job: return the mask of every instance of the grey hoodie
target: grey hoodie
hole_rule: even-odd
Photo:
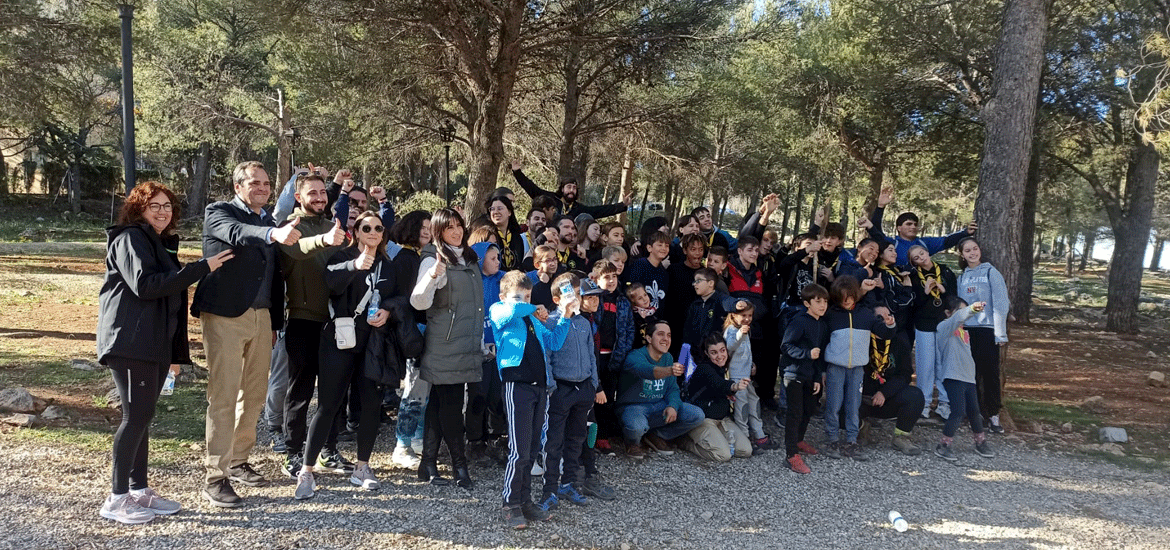
[[[973,317],[974,311],[968,306],[958,310],[948,318],[940,322],[936,330],[935,343],[938,352],[938,356],[944,372],[943,379],[951,379],[974,384],[976,371],[974,361],[971,352],[969,335],[964,326],[964,322]]]
[[[967,303],[987,302],[984,311],[974,315],[965,326],[972,327],[989,327],[994,329],[995,342],[1008,342],[1007,327],[1007,320],[1010,310],[1010,301],[1003,276],[990,263],[982,263],[976,267],[965,269],[957,280],[957,295]]]

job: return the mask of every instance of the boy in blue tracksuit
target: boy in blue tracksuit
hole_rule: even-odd
[[[547,353],[561,348],[567,335],[574,312],[561,307],[561,318],[549,329],[544,323],[548,315],[546,308],[529,303],[533,283],[523,272],[513,271],[506,274],[500,282],[500,300],[489,308],[489,322],[496,344],[496,359],[503,386],[503,401],[509,432],[509,454],[503,492],[503,514],[506,525],[514,529],[527,528],[527,522],[550,519],[551,515],[537,507],[531,498],[531,469],[536,455],[540,452],[541,432],[547,412],[548,388],[554,384],[551,370],[546,360]]]
[[[595,348],[594,329],[592,321],[584,315],[576,315],[571,319],[569,332],[562,347],[551,354],[551,366],[556,387],[549,399],[545,448],[546,462],[545,478],[540,507],[546,510],[555,509],[562,499],[576,505],[585,505],[589,501],[576,490],[584,480],[581,474],[582,457],[588,432],[588,417],[595,401],[605,402],[605,393],[600,389]],[[566,273],[557,277],[552,284],[553,301],[559,306],[584,310],[584,300],[588,298],[596,311],[597,296],[603,292],[597,285],[584,285],[576,275]],[[560,320],[560,310],[550,315],[549,323]]]
[[[824,317],[830,337],[823,356],[826,364],[825,380],[826,406],[824,413],[825,426],[828,442],[825,451],[830,458],[846,457],[861,461],[868,459],[857,444],[862,385],[866,366],[870,361],[871,334],[886,339],[893,337],[896,324],[886,307],[879,307],[872,310],[860,305],[862,294],[874,288],[873,280],[868,280],[861,284],[852,276],[841,276],[834,281],[830,289],[832,305]],[[845,444],[840,444],[840,421],[839,414],[843,409],[845,420]]]

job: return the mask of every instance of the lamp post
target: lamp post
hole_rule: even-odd
[[[135,186],[135,141],[133,85],[132,25],[134,6],[130,4],[120,4],[118,7],[121,20],[122,92],[123,153],[123,166],[125,186],[127,196]]]
[[[293,127],[284,132],[284,136],[289,139],[290,147],[290,160],[289,173],[291,174],[295,172],[296,164],[296,149],[300,135],[299,128]]]
[[[440,140],[444,144],[445,154],[445,175],[443,185],[443,190],[444,200],[447,206],[450,207],[449,193],[450,171],[450,148],[455,136],[455,128],[449,119],[443,119],[438,129]]]

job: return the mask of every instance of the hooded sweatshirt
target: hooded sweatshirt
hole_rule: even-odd
[[[494,244],[487,241],[470,245],[479,258],[479,263],[483,285],[484,294],[483,298],[485,315],[484,322],[484,344],[494,344],[494,335],[490,327],[488,313],[491,305],[499,301],[500,283],[505,273],[502,267],[493,275],[483,274],[483,263],[488,250],[492,248],[500,249]]]
[[[871,334],[877,334],[879,338],[889,339],[894,336],[894,327],[887,327],[882,319],[870,309],[862,306],[857,306],[852,310],[847,310],[838,305],[832,305],[824,317],[830,336],[823,357],[827,363],[850,368],[866,366],[870,361]]]
[[[976,367],[971,353],[969,333],[964,329],[964,323],[972,318],[974,313],[969,305],[953,313],[951,317],[939,322],[937,329],[935,342],[944,374],[942,379],[951,379],[975,384]]]
[[[968,303],[986,302],[986,308],[981,312],[972,316],[966,326],[974,328],[993,328],[996,342],[1008,342],[1007,321],[1010,310],[1010,301],[1003,276],[990,264],[985,262],[973,268],[966,268],[957,280],[958,296]]]

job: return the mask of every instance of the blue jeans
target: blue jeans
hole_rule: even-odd
[[[826,407],[824,411],[825,430],[829,442],[836,442],[840,440],[839,416],[843,406],[845,414],[845,440],[849,443],[856,443],[859,430],[859,415],[861,399],[861,388],[865,369],[861,366],[850,368],[828,363],[826,374]]]
[[[627,441],[633,443],[638,443],[647,432],[653,429],[658,436],[667,440],[673,439],[686,434],[692,429],[702,424],[705,414],[699,407],[688,403],[683,403],[677,411],[677,417],[675,421],[669,424],[665,422],[664,413],[667,406],[667,400],[663,399],[652,403],[636,403],[623,406],[619,414],[622,422],[623,434]]]
[[[924,395],[924,412],[929,409],[935,388],[938,392],[938,402],[940,406],[949,402],[948,394],[944,387],[942,378],[943,366],[939,360],[936,345],[936,333],[915,330],[915,341],[916,385]]]
[[[982,417],[980,411],[976,384],[952,379],[945,379],[942,383],[948,388],[948,392],[951,397],[951,414],[946,420],[943,431],[944,437],[953,437],[964,416],[968,417],[973,434],[983,434]]]

